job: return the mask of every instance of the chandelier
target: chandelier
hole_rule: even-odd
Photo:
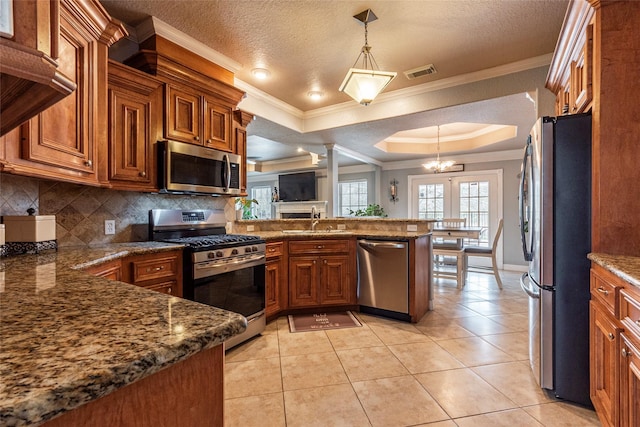
[[[353,16],[364,24],[365,30],[365,43],[353,66],[348,72],[340,86],[339,91],[343,92],[351,97],[357,102],[365,106],[369,105],[390,82],[394,79],[397,74],[396,72],[379,71],[379,68],[371,52],[371,46],[368,45],[368,23],[377,20],[377,16],[369,9]],[[356,66],[362,57],[362,68],[356,68]]]
[[[437,159],[422,165],[427,169],[431,169],[434,173],[440,173],[444,172],[455,164],[455,162],[450,160],[448,161],[440,161],[440,127],[438,124],[437,131]]]

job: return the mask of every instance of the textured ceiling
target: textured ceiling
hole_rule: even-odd
[[[567,5],[567,0],[425,0],[421,1],[279,0],[102,0],[102,4],[113,16],[134,27],[149,16],[154,16],[237,62],[243,67],[235,73],[238,79],[302,111],[308,111],[350,101],[349,97],[337,90],[346,72],[353,64],[364,42],[364,26],[352,16],[370,7],[379,19],[369,24],[369,43],[380,69],[399,73],[384,93],[544,55],[553,52]],[[313,144],[337,140],[353,150],[363,149],[372,154],[372,145],[397,131],[438,123],[420,116],[426,124],[411,124],[403,117],[379,121],[370,125],[366,123],[302,135],[273,123],[258,122],[250,126],[249,133],[290,146],[300,143]],[[436,74],[408,80],[402,72],[428,64],[435,64]],[[269,79],[261,82],[251,75],[251,68],[263,66],[272,71]],[[307,95],[309,90],[322,90],[325,95],[319,102],[311,101]],[[467,118],[453,117],[452,121],[471,121]],[[396,156],[385,156],[380,159],[390,161]]]

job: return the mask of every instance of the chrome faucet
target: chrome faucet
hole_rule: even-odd
[[[315,231],[315,227],[317,226],[318,222],[316,219],[316,208],[317,207],[313,206],[311,208],[311,231]]]

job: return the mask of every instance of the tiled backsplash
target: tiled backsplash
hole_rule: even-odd
[[[180,196],[109,190],[100,188],[24,177],[8,174],[0,174],[0,215],[25,215],[28,208],[34,208],[39,215],[56,215],[56,236],[59,246],[81,246],[111,243],[148,240],[148,210],[153,209],[224,209],[227,221],[233,221],[235,217],[233,199],[226,197],[196,196]],[[104,235],[104,223],[106,219],[115,220],[116,235]]]

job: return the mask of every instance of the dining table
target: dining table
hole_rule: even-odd
[[[466,267],[466,260],[464,250],[464,239],[469,239],[476,240],[480,238],[480,235],[484,227],[436,227],[431,230],[432,238],[442,238],[448,240],[456,239],[458,244],[455,248],[441,249],[434,246],[433,250],[434,260],[434,277],[445,277],[456,279],[458,289],[462,289],[465,285]],[[441,256],[450,256],[456,258],[456,269],[455,273],[450,273],[437,268],[437,264],[436,259]]]

